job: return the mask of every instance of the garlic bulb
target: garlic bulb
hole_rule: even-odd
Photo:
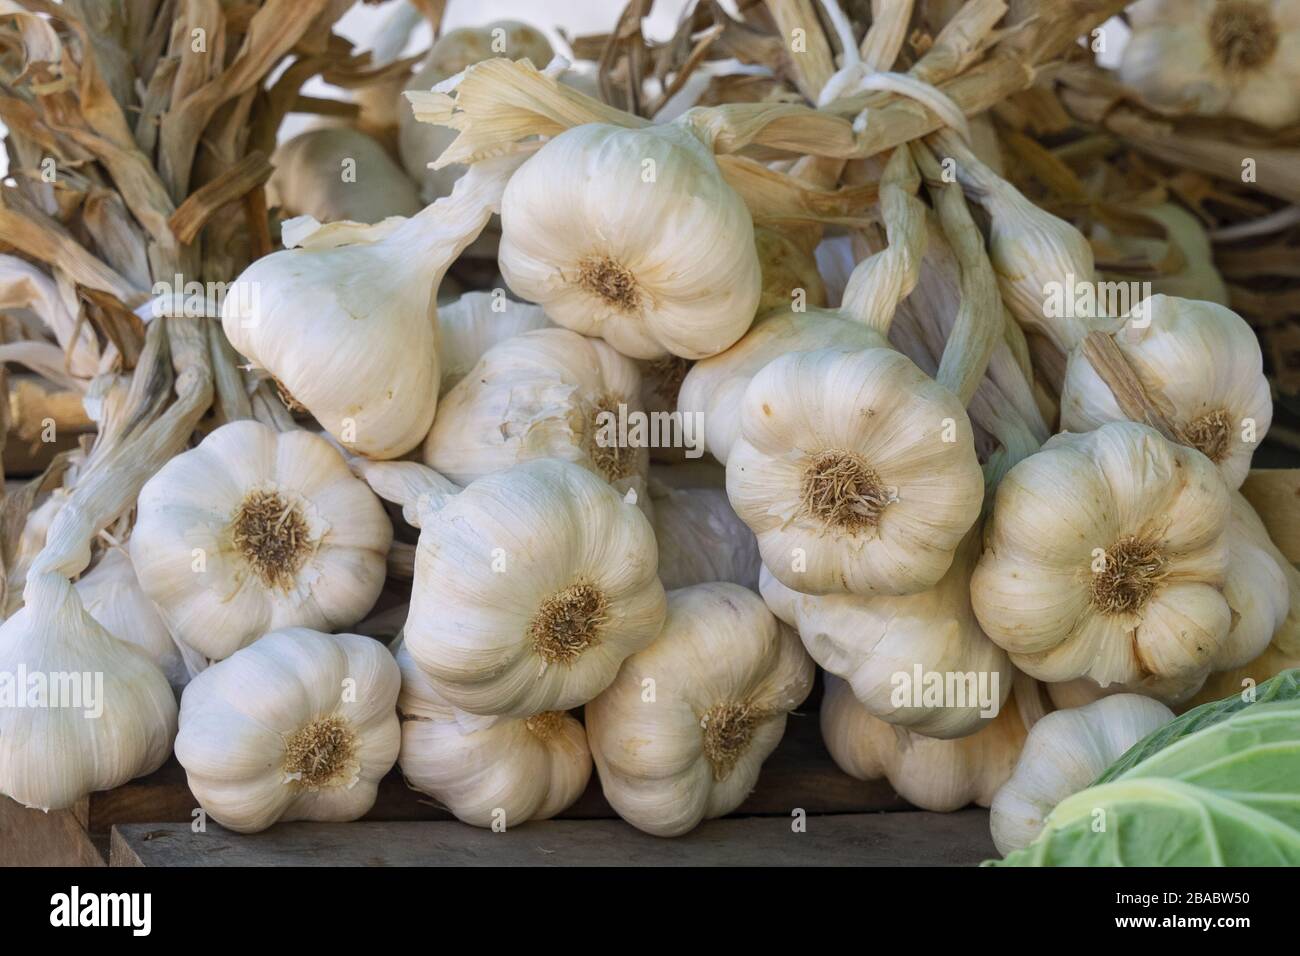
[[[1155,294],[1133,310],[1112,338],[1144,390],[1168,409],[1167,417],[1178,432],[1178,437],[1216,462],[1228,487],[1238,488],[1246,478],[1254,452],[1266,434],[1272,420],[1272,404],[1258,340],[1250,326],[1233,311],[1216,304]],[[1101,377],[1082,348],[1070,354],[1061,400],[1062,429],[1087,432],[1105,422],[1127,420],[1110,386]]]
[[[143,592],[127,553],[116,547],[105,552],[93,569],[76,582],[75,586],[87,613],[111,634],[137,646],[160,668],[173,688],[182,689],[191,678],[190,667],[201,669],[202,661],[198,655],[178,644],[169,632],[156,607]]]
[[[498,343],[519,334],[551,326],[542,308],[505,298],[502,290],[489,292],[468,292],[449,304],[440,306],[438,320],[438,352],[442,370],[439,394],[444,395],[471,370],[488,350]]]
[[[665,596],[656,574],[656,550],[652,527],[638,508],[589,471],[568,462],[546,459],[528,462],[478,480],[458,494],[427,502],[422,510],[410,615],[405,630],[406,646],[442,698],[468,713],[526,717],[545,711],[566,710],[592,699],[613,680],[621,661],[656,639],[664,618]]]
[[[564,711],[546,711],[527,718],[502,718],[474,727],[465,727],[403,648],[396,655],[402,675],[402,689],[398,702],[402,730],[399,763],[408,784],[446,805],[458,819],[475,826],[504,829],[534,819],[548,819],[575,802],[584,792],[593,767],[584,727]]]
[[[639,500],[645,500],[648,447],[621,440],[617,423],[632,413],[641,413],[640,376],[635,364],[598,339],[589,339],[563,328],[548,328],[521,334],[495,344],[444,398],[423,450],[424,462],[460,485],[536,458],[557,458],[578,463],[623,491],[635,488]]]
[[[1157,263],[1173,254],[1181,261],[1177,271],[1161,272],[1149,280],[1153,292],[1182,298],[1208,301],[1227,306],[1229,301],[1228,289],[1213,260],[1213,249],[1204,225],[1195,215],[1176,203],[1165,202],[1153,206],[1131,210],[1132,214],[1153,222],[1165,231],[1168,241],[1141,235],[1116,234],[1099,222],[1092,234],[1094,244],[1098,241],[1111,248],[1110,258],[1122,258],[1104,277],[1104,281],[1132,281],[1138,273],[1123,266],[1122,257],[1132,257]]]
[[[999,484],[982,556],[971,580],[972,605],[986,634],[1008,651],[1015,666],[1042,681],[1063,681],[1086,675],[1102,685],[1145,679],[1199,679],[1207,673],[1228,637],[1232,614],[1222,591],[1227,571],[1229,494],[1212,463],[1200,453],[1167,441],[1148,426],[1115,421],[1086,434],[1057,434],[1039,451],[1017,464]]]
[[[882,348],[853,352],[828,349],[781,356],[764,367],[750,382],[741,404],[741,434],[727,457],[727,491],[735,511],[756,534],[765,566],[786,586],[805,593],[908,594],[931,588],[949,568],[956,548],[981,511],[985,483],[975,453],[970,423],[958,398],[926,376],[902,354]]]
[[[236,421],[214,430],[195,448],[174,457],[147,482],[139,495],[137,521],[128,547],[142,589],[157,606],[164,621],[177,640],[215,660],[226,658],[267,631],[297,625],[326,630],[350,626],[366,615],[381,591],[386,574],[385,561],[393,529],[378,499],[350,473],[340,453],[323,438],[305,431],[280,432],[254,421]]]
[[[951,738],[967,735],[986,725],[1011,692],[1013,672],[1007,655],[982,632],[969,603],[969,580],[979,549],[979,534],[973,531],[961,545],[950,569],[932,589],[906,596],[806,595],[785,587],[765,567],[761,575],[761,592],[772,612],[797,630],[811,657],[831,674],[844,679],[871,716],[928,737]]]
[[[1269,539],[1267,530],[1241,493],[1233,492],[1230,497],[1231,511],[1227,533],[1229,562],[1224,594],[1233,613],[1229,637],[1212,663],[1212,671],[1222,671],[1244,666],[1262,654],[1286,620],[1291,609],[1285,559]]]
[[[1015,694],[1008,698],[994,719],[970,735],[950,740],[934,739],[877,719],[859,702],[846,682],[828,675],[820,712],[822,736],[837,767],[859,780],[887,779],[900,796],[915,806],[935,812],[951,812],[973,803],[987,807],[1014,767],[1027,733],[1026,721],[1017,707]]]
[[[0,739],[10,743],[0,749],[0,792],[25,806],[46,810],[67,808],[92,791],[111,789],[159,768],[169,756],[178,718],[175,697],[163,674],[139,646],[113,637],[84,610],[70,583],[57,573],[36,573],[29,576],[24,594],[25,604],[0,625]]]
[[[1172,719],[1174,714],[1160,702],[1138,695],[1122,694],[1107,697],[1077,709],[1056,711],[1043,717],[1030,731],[1012,775],[993,797],[990,809],[990,825],[995,845],[1003,855],[1029,844],[1040,831],[1047,816],[1061,800],[1092,785],[1102,772],[1136,743]]]
[[[395,763],[400,746],[400,730],[395,708],[401,681],[397,665],[381,643],[356,634],[327,634],[300,627],[274,631],[199,674],[186,689],[182,699],[175,755],[186,771],[189,786],[205,812],[226,828],[245,833],[260,831],[282,820],[347,821],[363,816],[375,801],[379,781]]]
[[[286,245],[301,244],[257,259],[229,288],[222,309],[223,328],[233,347],[267,371],[345,447],[374,458],[395,458],[411,450],[425,437],[434,418],[439,385],[435,292],[446,269],[482,229],[499,200],[505,181],[522,159],[516,154],[477,164],[452,194],[407,220],[392,219],[370,227],[338,222],[301,235],[310,223],[286,224]]]
[[[351,127],[327,126],[308,130],[279,145],[271,159],[276,169],[268,183],[269,202],[280,207],[291,216],[308,215],[322,222],[346,220],[373,224],[391,216],[412,216],[422,207],[415,185],[375,139]]]
[[[501,20],[478,27],[453,29],[440,36],[406,85],[405,89],[426,91],[477,62],[496,56],[505,56],[513,60],[526,58],[539,68],[547,65],[554,55],[550,44],[538,30],[519,21]],[[458,135],[454,129],[417,121],[404,99],[399,105],[399,132],[398,147],[402,163],[410,177],[419,183],[424,202],[432,202],[451,193],[456,181],[466,171],[463,165],[455,164],[436,170],[428,168]]]
[[[724,815],[738,807],[753,788],[763,762],[783,736],[787,714],[802,702],[811,688],[815,669],[793,634],[771,615],[756,594],[731,583],[710,583],[671,592],[663,632],[650,647],[626,659],[615,682],[585,708],[589,741],[606,798],[623,819],[653,836],[676,836],[689,831],[702,821]]]
[[[623,354],[636,358],[654,358],[669,353],[695,359],[719,353],[736,341],[750,325],[760,300],[761,274],[750,214],[740,196],[724,181],[709,149],[684,127],[672,125],[630,129],[595,123],[568,129],[547,142],[511,179],[503,200],[499,266],[510,288],[523,298],[540,304],[557,324],[602,338]]]
[[[658,571],[665,588],[670,590],[711,581],[730,581],[753,590],[757,589],[761,563],[754,535],[732,510],[724,490],[716,488],[673,488],[652,477],[649,491],[653,502],[653,524],[658,545]],[[656,468],[656,476],[665,469]]]
[[[705,421],[704,442],[706,450],[724,465],[740,434],[742,399],[751,379],[773,359],[790,352],[811,351],[836,346],[848,349],[863,349],[888,346],[884,337],[868,325],[845,318],[838,312],[809,308],[806,312],[782,311],[760,318],[740,341],[722,353],[695,363],[685,376],[678,394],[677,409],[684,414],[698,414]]]
[[[1293,0],[1137,0],[1126,13],[1133,32],[1124,49],[1119,71],[1121,80],[1136,91],[1145,103],[1159,112],[1177,115],[1227,116],[1245,119],[1268,128],[1281,128],[1300,120],[1300,63],[1295,52],[1300,41],[1300,16]]]

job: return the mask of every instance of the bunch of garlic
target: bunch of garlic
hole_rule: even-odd
[[[397,665],[381,643],[356,634],[324,634],[301,626],[271,632],[195,677],[182,698],[175,755],[186,771],[188,785],[206,813],[225,827],[243,833],[258,832],[281,820],[348,821],[363,816],[375,801],[379,780],[391,769],[399,752],[400,730],[395,708],[401,681]]]
[[[325,630],[352,626],[370,610],[383,586],[392,528],[380,502],[363,483],[353,477],[340,453],[323,438],[301,429],[282,433],[254,421],[237,421],[212,431],[197,447],[174,457],[147,482],[138,497],[136,525],[129,543],[131,559],[143,589],[176,639],[210,659],[222,660],[268,631],[295,625]]]
[[[645,832],[660,836],[680,836],[705,820],[727,814],[738,807],[752,790],[762,763],[782,739],[788,713],[804,700],[812,686],[814,668],[793,633],[773,617],[756,594],[732,583],[711,583],[672,591],[662,634],[650,646],[625,660],[615,681],[585,708],[589,742],[606,798],[623,819]]]
[[[655,358],[669,353],[695,359],[719,353],[737,341],[751,324],[760,300],[761,274],[750,213],[740,196],[724,180],[709,148],[685,126],[669,125],[632,129],[594,123],[568,129],[546,142],[511,179],[502,202],[501,272],[516,295],[541,305],[556,324],[604,339],[619,352],[634,358]]]
[[[401,749],[398,761],[407,783],[448,807],[457,818],[472,825],[504,830],[532,819],[548,819],[574,803],[585,790],[593,766],[583,725],[565,711],[546,711],[524,718],[494,718],[472,723],[442,698],[404,647],[395,655],[403,680],[397,705],[401,720]]]

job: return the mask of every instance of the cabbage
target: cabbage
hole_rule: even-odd
[[[1300,865],[1300,669],[1282,673],[1259,687],[1253,703],[1238,696],[1198,707],[1139,742],[1102,775],[1097,784],[1060,802],[1050,815],[1040,836],[1030,845],[988,865],[1023,866],[1259,866]]]

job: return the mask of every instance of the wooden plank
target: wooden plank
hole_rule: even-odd
[[[996,855],[988,831],[988,811],[971,809],[949,814],[913,812],[808,816],[805,832],[793,832],[791,820],[774,817],[732,818],[708,822],[681,838],[662,839],[646,835],[621,822],[557,820],[530,823],[500,834],[451,822],[290,823],[253,835],[236,835],[213,824],[202,834],[183,824],[128,824],[113,829],[111,860],[113,866],[697,866],[851,866],[972,865]]]
[[[86,831],[84,800],[77,808],[47,812],[24,807],[6,796],[0,796],[0,866],[103,866],[106,862]]]
[[[756,788],[738,812],[743,815],[788,815],[797,807],[811,814],[844,813],[907,809],[907,805],[885,781],[859,782],[840,771],[833,763],[821,740],[815,708],[789,718],[786,734],[780,746],[765,763]],[[95,839],[105,839],[113,826],[136,823],[190,823],[198,804],[187,787],[183,769],[173,759],[157,772],[116,789],[91,795],[89,829]],[[376,804],[364,819],[372,821],[452,820],[452,815],[427,796],[408,787],[396,769],[382,781]],[[563,819],[613,819],[617,816],[605,800],[594,772],[592,782],[582,797],[559,816]]]

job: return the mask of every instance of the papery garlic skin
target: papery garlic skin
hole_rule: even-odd
[[[138,517],[128,548],[141,585],[178,641],[214,660],[224,659],[269,630],[299,625],[323,630],[352,626],[371,609],[383,585],[393,528],[379,501],[364,483],[353,477],[339,452],[322,437],[303,431],[280,432],[254,421],[237,421],[212,431],[197,447],[173,458],[143,487],[138,500]]]
[[[727,490],[734,509],[756,534],[765,566],[786,586],[805,593],[908,594],[931,588],[945,573],[961,540],[981,512],[985,482],[975,453],[971,426],[959,399],[925,375],[907,358],[887,348],[852,352],[830,349],[781,356],[757,373],[745,391],[741,411],[742,433],[727,457]]]
[[[959,549],[950,569],[934,588],[909,596],[805,595],[784,586],[765,567],[761,575],[761,593],[773,613],[797,630],[806,650],[829,674],[844,679],[871,716],[930,738],[957,738],[979,731],[1006,701],[1014,680],[1008,655],[983,633],[971,609],[969,594],[969,578],[979,551],[978,533],[971,533]],[[912,691],[918,668],[923,682],[931,675],[963,677],[954,687],[965,696],[960,700],[944,700],[930,706],[919,689]]]
[[[865,324],[847,320],[838,313],[812,307],[806,312],[781,311],[759,319],[736,345],[719,354],[697,362],[686,375],[678,394],[677,409],[684,414],[698,414],[703,416],[705,449],[724,465],[730,452],[740,436],[742,400],[747,387],[759,370],[779,356],[792,352],[812,351],[835,346],[851,349],[885,347],[889,344],[882,335]]]
[[[575,802],[585,792],[593,764],[583,725],[566,712],[552,711],[525,718],[489,719],[479,726],[465,727],[462,715],[441,698],[404,647],[395,656],[402,673],[402,690],[397,702],[402,724],[402,743],[399,763],[408,784],[446,805],[459,820],[475,826],[509,828],[533,819],[549,819]]]
[[[169,757],[177,723],[177,703],[164,675],[139,646],[112,636],[86,612],[71,584],[59,574],[38,573],[28,577],[24,604],[0,626],[0,670],[13,697],[0,706],[0,791],[24,806],[47,810],[68,808],[90,792],[111,789],[159,768]],[[32,697],[32,682],[38,680],[47,689],[43,697]]]
[[[901,797],[919,808],[936,812],[950,812],[971,804],[988,807],[994,795],[1011,774],[1028,732],[1012,695],[994,719],[970,735],[950,740],[927,737],[877,719],[859,702],[846,682],[828,675],[820,711],[822,737],[838,768],[859,780],[887,779]]]
[[[653,530],[641,511],[591,472],[568,462],[546,459],[522,464],[476,481],[433,511],[422,515],[410,614],[404,633],[407,647],[442,699],[472,714],[528,717],[543,711],[567,710],[593,698],[612,682],[622,660],[655,640],[664,619],[665,595],[657,576],[657,557]]]
[[[172,687],[179,690],[190,680],[190,666],[199,666],[199,655],[187,651],[172,637],[157,608],[140,587],[134,568],[126,552],[116,547],[105,552],[93,569],[74,584],[87,613],[110,633],[122,640],[137,646],[161,669]]]
[[[175,755],[186,771],[189,786],[205,812],[223,826],[241,833],[257,832],[283,820],[348,821],[363,816],[375,801],[379,781],[395,763],[400,745],[400,730],[395,707],[401,681],[396,662],[380,642],[355,634],[325,634],[298,626],[272,632],[199,674],[186,689],[182,699]]]
[[[461,485],[533,459],[554,458],[578,463],[622,491],[636,489],[639,500],[644,500],[649,449],[619,443],[616,428],[620,405],[628,412],[641,412],[640,375],[635,363],[598,339],[590,339],[564,328],[548,328],[520,334],[494,345],[445,397],[422,451],[426,464]],[[615,429],[602,428],[602,412],[614,417]]]
[[[1172,423],[1186,433],[1189,442],[1215,462],[1229,488],[1238,489],[1247,476],[1254,452],[1265,437],[1272,420],[1272,402],[1258,341],[1251,327],[1235,312],[1216,304],[1155,294],[1135,308],[1112,337],[1145,389],[1164,397],[1171,409]],[[1079,349],[1070,354],[1061,401],[1062,429],[1085,432],[1109,421],[1127,420],[1111,391]]]
[[[802,702],[811,689],[815,668],[792,632],[773,617],[754,593],[731,583],[713,583],[672,591],[662,636],[649,647],[625,661],[615,682],[585,708],[589,741],[606,798],[623,819],[639,829],[657,836],[677,836],[738,807],[753,788],[762,764],[783,737],[787,714]]]
[[[1165,440],[1149,426],[1115,421],[1087,434],[1057,434],[1037,453],[1016,465],[999,485],[982,555],[971,581],[972,604],[985,633],[1006,650],[1017,667],[1042,681],[1064,681],[1086,675],[1103,686],[1148,678],[1201,680],[1227,641],[1232,615],[1222,590],[1227,575],[1229,502],[1227,489],[1212,463],[1200,453]]]
[[[438,325],[438,352],[442,367],[440,394],[444,395],[472,370],[486,352],[500,342],[526,332],[549,327],[551,323],[541,308],[506,298],[503,290],[469,292],[439,308]]]
[[[1033,842],[1053,808],[1065,798],[1092,785],[1103,772],[1136,743],[1172,719],[1174,713],[1160,703],[1145,696],[1122,694],[1109,696],[1080,708],[1056,711],[1043,717],[1030,731],[1010,779],[995,793],[990,808],[990,827],[997,850],[1004,855]]]
[[[342,126],[325,126],[306,131],[278,146],[272,158],[276,169],[268,183],[268,203],[281,208],[288,216],[309,215],[322,222],[345,220],[366,223],[375,223],[392,216],[413,216],[422,206],[415,185],[375,139],[359,130]],[[345,180],[342,174],[345,162],[351,162],[354,178]]]
[[[714,581],[730,581],[752,590],[758,587],[761,561],[754,535],[734,512],[723,488],[672,488],[652,478],[650,493],[654,504],[653,521],[658,548],[658,566],[660,579],[668,590]]]
[[[1272,130],[1300,120],[1300,8],[1291,0],[1140,0],[1130,6],[1126,14],[1133,31],[1125,46],[1119,69],[1120,80],[1137,91],[1145,103],[1157,111],[1174,115],[1227,116],[1248,120]]]
[[[632,129],[589,123],[566,130],[548,142],[512,176],[503,199],[499,266],[510,288],[522,298],[538,303],[558,325],[601,338],[627,356],[645,359],[671,354],[696,359],[719,353],[739,339],[753,320],[760,296],[761,274],[750,214],[741,198],[723,179],[709,149],[684,127],[672,125]]]

